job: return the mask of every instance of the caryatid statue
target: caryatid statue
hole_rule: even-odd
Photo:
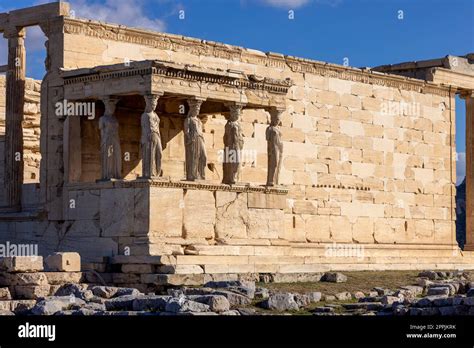
[[[228,120],[225,126],[225,131],[223,140],[224,142],[223,178],[223,183],[231,185],[236,183],[238,180],[240,172],[241,160],[241,154],[244,144],[244,139],[239,120],[243,104],[238,103],[234,103],[228,105],[230,111]]]
[[[281,116],[284,110],[281,109],[272,109],[270,113],[271,117],[270,125],[266,128],[267,151],[268,161],[267,182],[267,186],[271,186],[278,185],[279,181],[279,175],[281,168],[283,149],[283,144],[281,138],[281,132],[279,126],[281,120]]]
[[[145,111],[141,116],[141,141],[142,163],[142,177],[149,178],[161,175],[162,145],[160,131],[159,127],[160,123],[160,119],[155,110],[157,106],[159,95],[146,95],[145,97],[146,106]]]
[[[99,126],[101,138],[101,160],[102,180],[117,179],[121,179],[122,165],[122,157],[119,134],[119,124],[117,119],[114,114],[119,99],[117,98],[106,97],[102,100],[105,106],[105,111],[103,116],[99,120]]]
[[[198,117],[203,100],[201,99],[188,99],[189,111],[184,122],[184,131],[186,170],[186,180],[191,181],[205,179],[205,170],[207,163],[207,157],[204,138],[201,121]]]

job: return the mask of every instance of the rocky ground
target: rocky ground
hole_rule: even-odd
[[[347,276],[341,273],[325,273],[320,282],[310,283],[282,284],[269,284],[246,281],[216,281],[207,283],[204,287],[178,287],[170,288],[163,294],[142,294],[137,289],[85,284],[64,284],[56,290],[54,296],[41,297],[35,300],[12,300],[7,288],[2,288],[0,294],[0,314],[5,315],[180,315],[271,315],[275,314],[312,315],[474,315],[474,283],[471,279],[471,274],[464,272],[453,272],[426,271],[405,277],[397,276],[398,281],[385,281],[386,287],[373,287],[368,290],[368,285],[380,279],[374,271],[370,280],[359,279],[350,272]],[[410,280],[405,286],[397,284],[404,280]]]

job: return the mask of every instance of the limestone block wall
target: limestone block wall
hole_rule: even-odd
[[[245,73],[281,79],[290,78],[295,85],[289,91],[281,128],[284,142],[284,154],[281,183],[289,188],[285,210],[285,237],[278,236],[291,243],[304,244],[331,242],[377,244],[402,244],[455,245],[454,185],[455,181],[454,138],[454,97],[445,89],[428,84],[398,77],[309,61],[172,35],[144,32],[133,29],[109,27],[68,19],[65,24],[64,43],[64,67],[78,68],[125,62],[132,60],[155,59],[204,67],[241,70]],[[246,149],[257,151],[257,163],[243,167],[242,181],[263,184],[266,177],[266,144],[264,135],[268,117],[264,110],[244,110],[242,121]],[[225,119],[219,115],[209,118],[205,126],[210,161],[214,161],[221,145]],[[176,141],[178,155],[169,157],[170,161],[177,160],[174,174],[179,174],[183,150]]]
[[[37,202],[40,164],[41,157],[40,150],[40,91],[41,81],[31,79],[27,79],[25,89],[24,122],[23,120],[24,168],[24,183],[23,202],[27,205]],[[4,181],[4,169],[3,164],[5,140],[5,96],[6,94],[5,87],[6,80],[5,75],[0,75],[0,157],[2,161],[0,173],[0,183]],[[2,198],[3,196],[3,184],[2,186]]]

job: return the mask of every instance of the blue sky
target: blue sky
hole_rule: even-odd
[[[461,55],[474,51],[474,0],[178,0],[71,0],[71,4],[76,16],[96,19],[195,37],[267,51],[276,52],[340,64],[347,58],[350,66],[361,67],[442,57],[448,54]],[[44,55],[43,45],[44,39],[38,30],[30,30],[27,43],[28,55],[28,75],[40,79],[44,73],[42,66]],[[458,127],[457,142],[458,152],[465,152],[464,125],[464,102],[458,102]],[[35,0],[1,0],[0,11],[28,6],[49,1]],[[5,42],[0,44],[0,65],[5,63]],[[295,18],[290,19],[290,10]]]

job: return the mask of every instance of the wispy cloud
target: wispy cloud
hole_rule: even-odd
[[[466,174],[466,154],[463,152],[459,153],[457,153],[456,174],[456,184],[458,185],[462,183]]]

